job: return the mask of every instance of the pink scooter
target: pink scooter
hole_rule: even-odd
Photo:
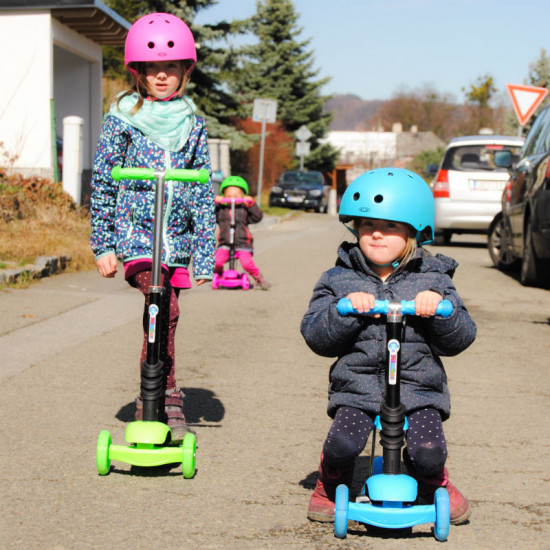
[[[235,204],[245,204],[245,198],[221,198],[216,200],[217,204],[231,204],[230,244],[229,247],[229,269],[223,271],[222,275],[215,273],[212,280],[212,289],[225,288],[231,289],[236,288],[241,288],[247,291],[250,287],[250,280],[247,272],[241,273],[235,269],[235,261],[239,256],[238,251],[235,250],[235,245],[234,240],[236,224],[235,217]]]

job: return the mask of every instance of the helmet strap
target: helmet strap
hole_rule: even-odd
[[[348,231],[354,235],[358,240],[359,236],[358,232],[353,229],[353,228],[346,224],[344,224],[344,225]]]

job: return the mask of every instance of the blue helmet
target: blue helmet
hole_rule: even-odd
[[[339,212],[339,220],[345,224],[355,218],[367,218],[389,220],[409,224],[416,232],[416,239],[419,244],[428,244],[433,241],[435,213],[433,195],[429,186],[420,176],[409,170],[398,168],[379,168],[365,173],[354,180],[347,188],[341,200]]]

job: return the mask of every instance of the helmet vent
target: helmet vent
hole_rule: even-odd
[[[354,193],[353,197],[352,197],[354,201],[357,201],[360,197],[360,193],[356,192],[357,193]]]
[[[154,49],[155,45],[154,42],[149,42],[147,45],[149,49]]]
[[[382,195],[379,194],[374,197],[374,201],[375,203],[379,203],[383,202],[384,198]]]

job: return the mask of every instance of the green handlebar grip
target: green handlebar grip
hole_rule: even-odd
[[[208,170],[203,168],[199,170],[181,169],[169,169],[163,172],[166,180],[187,181],[206,183],[209,181],[209,174]],[[162,173],[162,171],[157,171],[153,169],[143,168],[124,168],[119,166],[115,166],[111,173],[113,179],[117,181],[123,179],[144,180],[155,179],[157,173]]]

